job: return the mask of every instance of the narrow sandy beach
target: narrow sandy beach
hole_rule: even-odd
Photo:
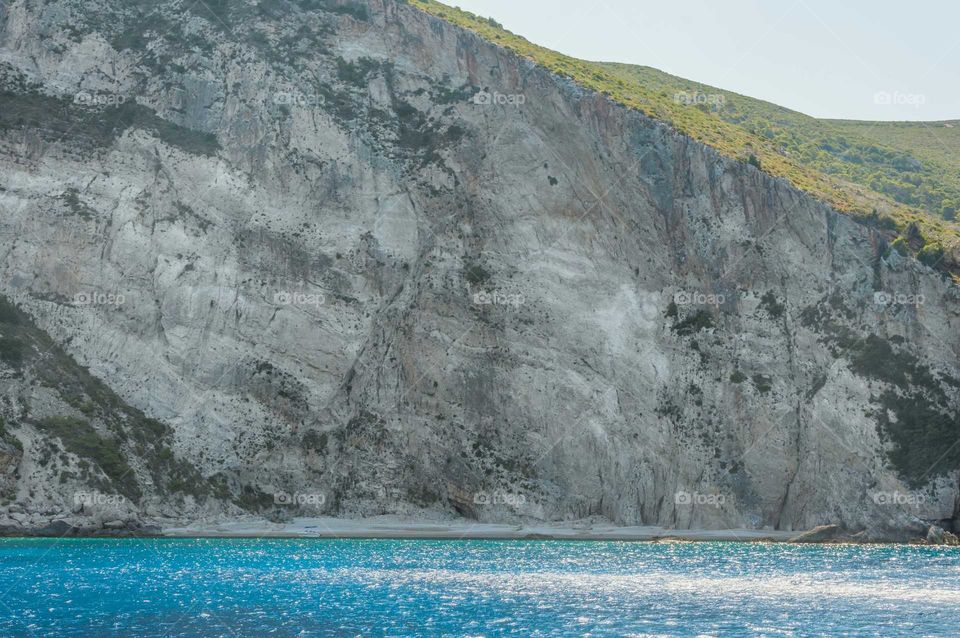
[[[754,530],[733,529],[727,530],[681,530],[650,526],[620,527],[611,525],[565,524],[532,526],[444,521],[412,521],[389,517],[380,517],[369,519],[322,518],[297,518],[287,523],[274,523],[255,519],[193,524],[189,526],[163,528],[162,535],[173,537],[244,537],[333,538],[424,539],[504,539],[650,541],[670,539],[693,541],[789,541],[803,532],[797,531]]]

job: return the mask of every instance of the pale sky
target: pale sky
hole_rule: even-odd
[[[583,59],[635,63],[657,68],[669,73],[761,99],[819,117],[877,120],[929,120],[960,119],[960,0],[948,0],[712,0],[444,0],[448,3],[501,22],[505,27],[535,43]],[[889,101],[875,96],[879,91],[890,95]]]

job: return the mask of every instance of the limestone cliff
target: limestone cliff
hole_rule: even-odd
[[[749,165],[738,162],[402,2],[19,0],[0,7],[0,292],[7,297],[3,341],[0,525],[38,526],[59,518],[187,521],[202,516],[391,513],[497,521],[605,518],[616,523],[685,527],[805,529],[828,522],[888,539],[923,533],[926,524],[958,519],[960,293],[950,280],[889,250],[882,236]],[[70,372],[63,384],[30,362],[50,361],[48,351]],[[29,345],[46,338],[50,351]]]

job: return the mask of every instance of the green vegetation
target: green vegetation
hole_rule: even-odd
[[[700,309],[673,326],[673,330],[680,336],[688,336],[705,329],[713,328],[714,324],[711,314],[707,310]]]
[[[776,294],[771,291],[769,291],[762,296],[760,304],[763,309],[774,319],[781,317],[785,311],[785,307],[777,298]]]
[[[772,383],[770,377],[758,373],[752,376],[752,380],[758,392],[765,394],[772,390]]]
[[[765,102],[673,76],[648,67],[622,64],[590,62],[566,56],[534,44],[502,28],[494,21],[430,0],[409,0],[410,5],[471,31],[589,89],[593,89],[626,106],[673,125],[679,131],[718,150],[722,154],[748,162],[770,174],[784,178],[842,212],[848,213],[893,235],[914,222],[925,240],[909,252],[918,254],[928,242],[943,247],[942,258],[924,260],[950,272],[960,270],[960,227],[954,221],[960,202],[960,122],[920,123],[880,123],[821,120]]]
[[[878,405],[873,415],[881,439],[889,444],[888,457],[895,468],[911,485],[918,487],[937,476],[941,476],[960,468],[960,414],[946,386],[960,387],[960,381],[947,374],[936,372],[903,347],[905,340],[897,335],[886,339],[873,333],[861,338],[859,333],[839,322],[837,317],[828,311],[827,304],[838,314],[843,314],[845,308],[837,301],[827,300],[804,310],[800,319],[806,326],[821,332],[821,341],[829,346],[834,356],[846,358],[852,371],[864,378],[883,383],[886,387],[872,400]],[[807,394],[808,400],[826,384],[826,374],[820,374]]]
[[[468,261],[464,266],[463,271],[463,275],[467,282],[472,285],[482,285],[489,281],[492,275],[478,262]]]
[[[926,366],[921,365],[916,357],[908,353],[897,352],[888,341],[872,333],[866,339],[856,341],[851,353],[851,368],[861,376],[876,379],[901,388],[906,388],[912,385],[919,386],[930,392],[936,393],[938,398],[944,399],[941,389],[931,372]]]
[[[938,242],[935,241],[926,243],[917,255],[918,259],[927,266],[934,267],[943,260],[945,252],[944,247]]]
[[[904,158],[910,158],[906,163],[888,170],[876,169],[868,184],[873,189],[886,194],[900,202],[923,208],[933,214],[953,222],[960,200],[960,121],[946,122],[886,122],[880,123],[836,120],[823,122],[846,136],[868,140]],[[873,167],[867,163],[867,170]]]
[[[0,132],[26,129],[33,129],[46,138],[59,141],[69,136],[80,142],[102,147],[110,145],[129,128],[138,128],[149,132],[166,143],[189,153],[211,156],[221,148],[214,134],[194,130],[170,122],[156,115],[154,111],[131,100],[115,105],[94,108],[81,107],[68,100],[35,93],[20,94],[0,93]],[[70,199],[68,194],[67,204],[76,214],[83,215],[82,207],[72,207],[80,204],[79,200]]]
[[[100,436],[87,421],[67,416],[47,417],[36,423],[37,427],[46,432],[51,436],[59,438],[66,449],[80,457],[93,460],[122,493],[133,500],[137,500],[141,493],[131,469],[123,455],[116,440]]]
[[[960,421],[957,416],[928,398],[923,392],[915,391],[905,393],[889,390],[881,394],[879,401],[882,409],[876,414],[881,435],[895,444],[889,454],[890,460],[913,487],[920,487],[931,478],[952,472],[960,467]]]
[[[24,354],[24,344],[17,339],[6,337],[0,337],[0,360],[7,364],[13,368],[18,369],[22,366]]]
[[[24,370],[28,370],[31,382],[52,389],[62,401],[82,414],[85,418],[67,415],[36,419],[28,414],[22,420],[61,440],[66,449],[80,457],[82,462],[93,462],[101,468],[117,490],[133,500],[138,499],[141,492],[136,475],[130,471],[129,459],[139,457],[155,485],[171,492],[185,493],[200,497],[209,493],[210,487],[195,468],[184,460],[176,458],[170,447],[172,432],[169,427],[128,404],[85,368],[79,365],[25,314],[5,297],[0,294],[0,356],[14,356]]]
[[[0,442],[16,448],[22,451],[22,444],[16,437],[7,430],[5,420],[0,416]]]
[[[95,212],[80,199],[78,190],[74,188],[67,188],[65,192],[61,197],[71,214],[81,217],[85,220],[89,220],[95,218]]]
[[[888,457],[902,475],[914,486],[922,485],[928,479],[960,468],[960,419],[943,387],[943,383],[953,384],[955,380],[935,373],[912,354],[900,350],[881,337],[871,334],[866,339],[857,341],[846,353],[851,359],[850,367],[861,376],[883,382],[889,386],[877,400],[880,406],[876,414],[879,432],[883,438],[893,444]]]
[[[374,71],[380,68],[380,63],[374,59],[363,57],[354,62],[350,62],[338,57],[337,60],[337,66],[338,78],[342,81],[352,84],[359,87],[366,87],[368,76]]]

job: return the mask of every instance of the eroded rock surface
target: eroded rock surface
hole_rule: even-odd
[[[181,520],[243,513],[363,516],[387,513],[498,521],[602,518],[625,525],[802,530],[829,523],[894,539],[923,522],[958,519],[960,294],[953,282],[888,250],[882,236],[746,164],[729,160],[663,125],[592,94],[468,33],[393,0],[363,2],[154,2],[18,0],[0,8],[0,290],[62,354],[62,366],[88,366],[92,385],[59,384],[23,362],[46,361],[37,346],[3,357],[0,491],[7,524],[40,525],[55,520]],[[62,432],[83,431],[117,452],[107,461]],[[91,510],[78,492],[95,492],[98,510]],[[5,322],[3,338],[23,338]]]

